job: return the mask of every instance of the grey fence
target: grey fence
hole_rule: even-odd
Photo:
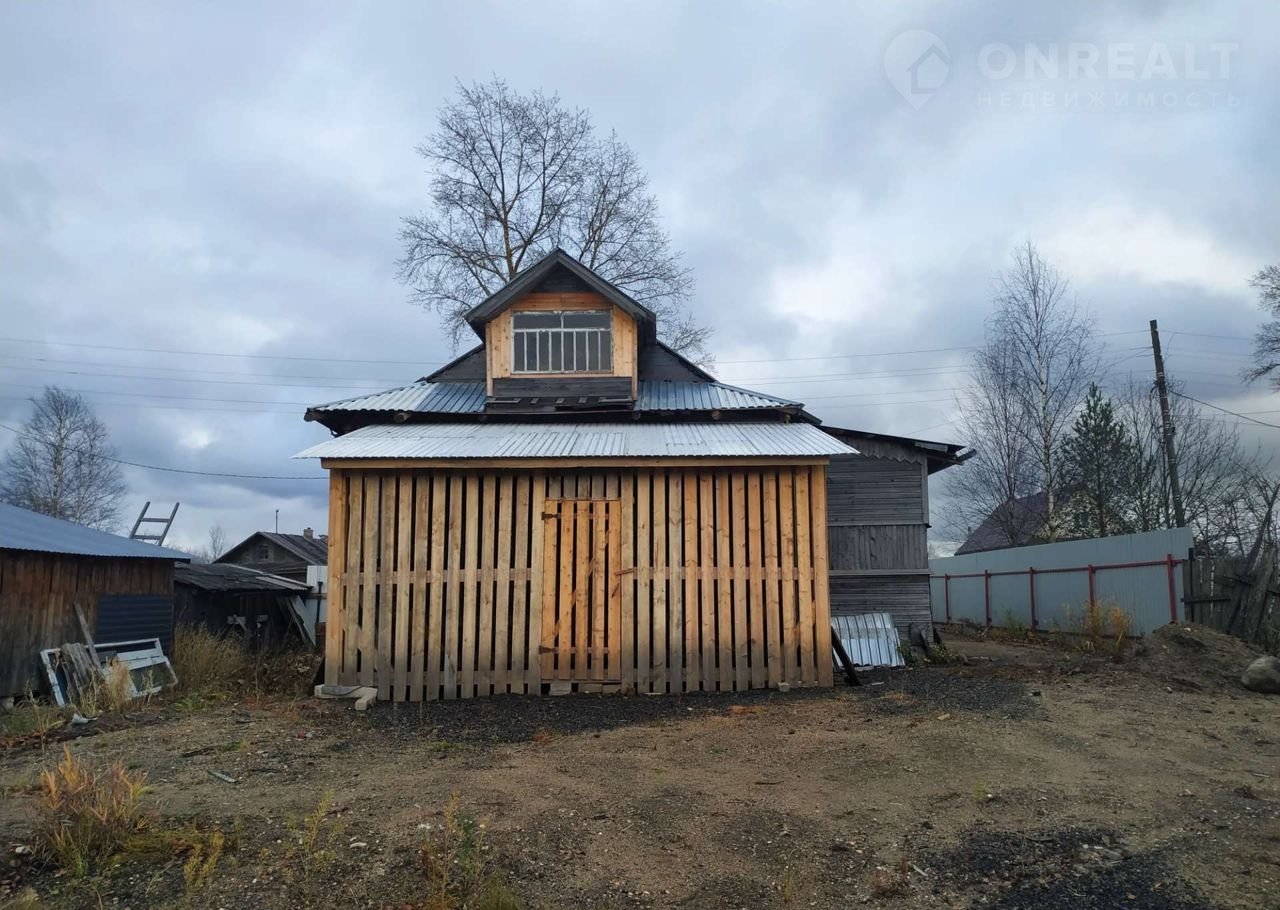
[[[990,626],[1016,626],[1042,630],[1077,628],[1089,604],[1121,608],[1128,614],[1131,634],[1144,635],[1165,624],[1185,619],[1183,565],[1187,562],[1193,543],[1191,529],[1182,528],[1103,538],[1013,548],[931,560],[930,596],[934,622],[968,622]]]

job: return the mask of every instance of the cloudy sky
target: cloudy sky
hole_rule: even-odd
[[[516,89],[555,92],[630,143],[649,172],[673,238],[697,276],[696,313],[716,328],[717,373],[725,380],[801,399],[830,424],[962,442],[954,420],[969,348],[981,339],[994,276],[1017,244],[1029,238],[1071,278],[1074,295],[1094,312],[1118,380],[1147,372],[1146,320],[1159,318],[1173,371],[1199,397],[1280,423],[1280,401],[1237,380],[1259,318],[1248,277],[1279,257],[1280,7],[1271,2],[1038,4],[870,3],[613,3],[4,3],[0,13],[0,425],[19,426],[43,384],[82,390],[111,428],[122,459],[237,478],[128,468],[130,518],[144,500],[182,502],[174,542],[197,547],[215,522],[235,540],[255,529],[324,527],[326,488],[318,465],[289,457],[327,433],[301,419],[305,405],[411,381],[450,356],[447,339],[395,279],[398,220],[426,204],[423,162],[413,152],[456,83],[501,76]]]

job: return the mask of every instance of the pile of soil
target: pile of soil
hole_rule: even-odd
[[[1238,680],[1245,668],[1263,652],[1245,641],[1197,624],[1172,624],[1163,627],[1146,637],[1133,662],[1133,669],[1168,685],[1183,690],[1212,692],[1243,691]]]

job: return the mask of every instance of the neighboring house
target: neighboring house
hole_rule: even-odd
[[[921,552],[928,505],[922,487],[927,470],[955,461],[958,447],[845,431],[825,432],[801,403],[724,384],[659,341],[654,313],[558,249],[469,312],[468,321],[483,343],[415,384],[312,408],[305,414],[337,436],[306,451],[330,471],[330,618],[326,643],[326,684],[376,686],[384,700],[452,698],[509,692],[737,690],[781,685],[829,685],[832,680],[828,532],[828,465],[869,446],[867,486],[843,478],[860,470],[832,464],[832,478],[849,520],[918,526]],[[876,510],[873,462],[891,450],[914,494]],[[912,550],[908,566],[847,556],[862,575],[836,587],[856,590],[885,569],[919,571]],[[885,607],[872,592],[850,607]],[[921,607],[927,617],[927,576]]]
[[[300,534],[285,534],[273,532],[255,532],[213,562],[246,566],[262,572],[309,583],[308,568],[327,566],[328,554],[327,539],[322,535],[317,537],[311,528],[307,528]]]
[[[0,504],[0,699],[43,689],[46,680],[40,665],[40,651],[70,642],[85,642],[85,633],[76,611],[78,606],[96,641],[107,642],[159,638],[167,653],[172,646],[175,563],[189,560],[186,554],[99,531],[7,504]]]
[[[1047,541],[1046,528],[1048,521],[1048,493],[1042,491],[1019,498],[1010,500],[998,507],[971,533],[956,551],[955,556],[1040,543]]]

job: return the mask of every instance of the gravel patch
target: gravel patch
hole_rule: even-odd
[[[868,675],[868,681],[855,691],[872,699],[872,706],[879,714],[898,715],[931,712],[959,711],[1015,719],[1031,716],[1039,711],[1039,701],[1032,689],[1020,682],[997,677],[962,674],[952,670],[925,669],[898,671],[886,674]]]

